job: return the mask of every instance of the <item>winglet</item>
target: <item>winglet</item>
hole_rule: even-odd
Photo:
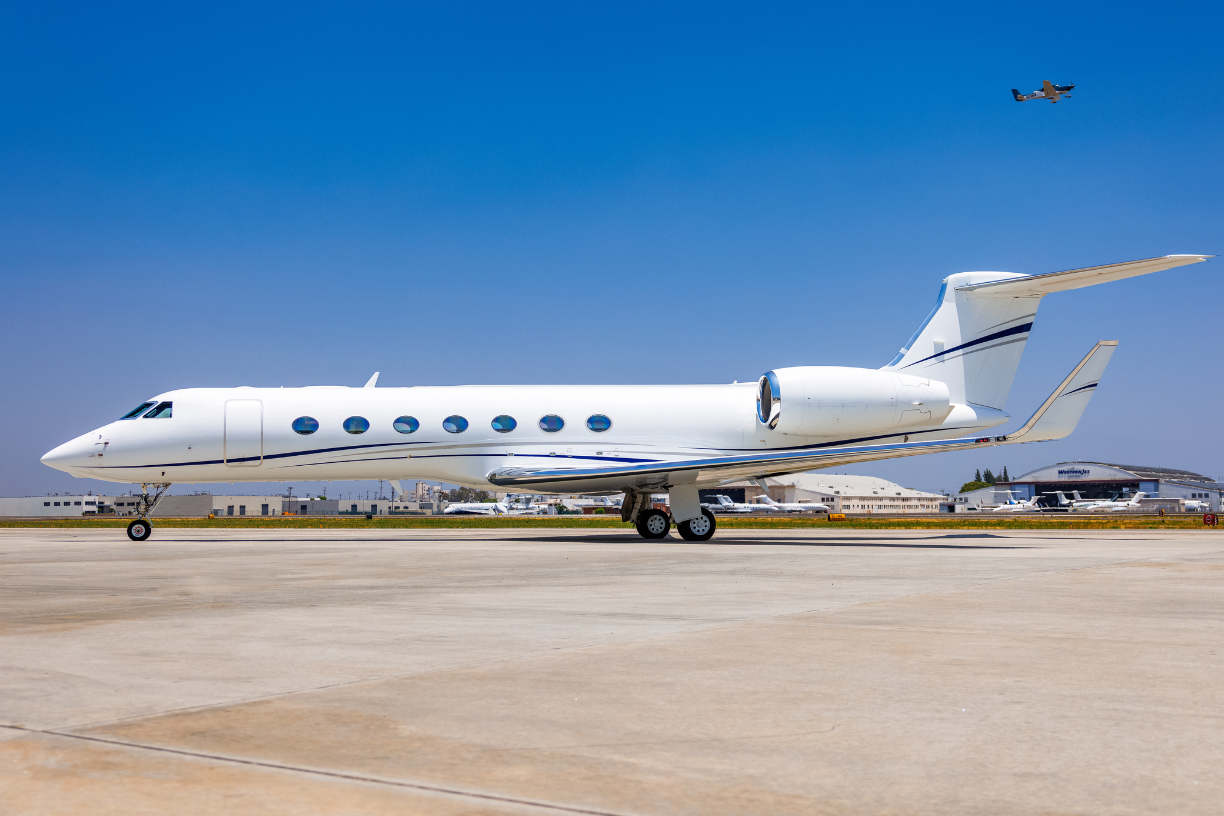
[[[366,383],[364,386],[366,388],[375,388],[377,380],[379,376],[379,372],[375,372],[372,376]]]
[[[1075,428],[1090,400],[1117,346],[1117,341],[1099,341],[1087,355],[1017,432],[1007,435],[1007,443],[1041,441],[1060,439],[1070,434]]]

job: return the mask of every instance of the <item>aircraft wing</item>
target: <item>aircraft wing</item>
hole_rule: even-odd
[[[1043,92],[1047,98],[1056,98],[1056,90],[1052,83],[1048,80],[1043,80]]]
[[[1006,436],[948,439],[873,445],[849,445],[845,443],[823,443],[795,449],[664,462],[593,468],[502,468],[487,474],[488,481],[500,487],[551,492],[662,491],[675,484],[710,485],[747,478],[762,478],[869,461],[1062,438],[1073,431],[1087,405],[1117,345],[1117,341],[1100,341],[1018,431]]]

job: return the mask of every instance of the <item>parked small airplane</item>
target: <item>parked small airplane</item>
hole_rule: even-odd
[[[511,510],[508,504],[500,502],[473,502],[449,504],[444,510],[442,514],[453,515],[511,515]]]
[[[1210,512],[1211,510],[1210,504],[1211,503],[1199,500],[1185,500],[1184,505],[1186,512]]]
[[[1118,512],[1138,509],[1140,506],[1140,500],[1148,494],[1142,492],[1138,492],[1128,501],[1113,500],[1109,501],[1101,501],[1084,508],[1089,512]]]
[[[1077,490],[1072,490],[1073,499],[1067,499],[1064,493],[1060,491],[1055,493],[1058,499],[1059,506],[1068,509],[1069,511],[1082,510],[1103,501],[1099,499],[1083,499]]]
[[[1060,98],[1065,97],[1070,98],[1070,91],[1075,87],[1074,84],[1062,86],[1052,84],[1049,80],[1044,80],[1042,89],[1030,94],[1022,94],[1016,89],[1011,90],[1016,101],[1025,101],[1035,99],[1047,99],[1052,103],[1056,103]]]
[[[1041,509],[1036,505],[1040,497],[1035,497],[1023,502],[1010,497],[1007,502],[992,509],[991,512],[1037,512]]]
[[[794,513],[799,512],[829,512],[829,507],[821,503],[785,503],[777,502],[767,495],[756,496],[756,501],[766,506],[769,511]]]
[[[731,500],[728,496],[719,494],[714,496],[715,502],[711,502],[703,503],[702,506],[715,512],[724,513],[740,513],[765,512],[768,508],[762,505],[749,504],[745,503],[737,503]]]
[[[546,504],[533,502],[533,496],[517,496],[511,495],[498,502],[476,502],[451,504],[446,507],[442,514],[463,515],[542,515],[548,512]]]

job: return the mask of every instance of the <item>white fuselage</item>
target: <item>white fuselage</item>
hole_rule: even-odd
[[[831,434],[801,436],[779,432],[757,421],[756,383],[722,385],[666,386],[479,386],[380,388],[343,387],[186,389],[160,394],[149,403],[173,403],[170,417],[120,419],[63,444],[43,457],[43,462],[77,476],[127,483],[185,483],[406,479],[434,480],[483,488],[493,487],[485,476],[497,468],[521,466],[568,468],[659,462],[825,446],[831,444],[895,441],[920,433],[922,439],[946,439],[976,433],[1010,418],[1001,411],[954,405],[946,417],[925,427],[910,421],[902,427],[889,415],[875,428],[834,415]],[[466,430],[448,433],[443,423],[453,415],[466,419]],[[312,418],[318,429],[303,435],[292,426],[300,418]],[[517,426],[505,433],[493,429],[497,417],[512,417]],[[413,417],[417,430],[405,433],[396,430],[396,420]],[[560,417],[563,427],[551,433],[540,425],[545,417]],[[349,418],[364,419],[349,426],[369,428],[358,434],[344,430]],[[853,434],[836,434],[838,424],[855,428]],[[855,407],[851,400],[846,411],[852,420]]]

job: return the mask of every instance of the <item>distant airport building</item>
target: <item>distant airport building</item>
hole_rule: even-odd
[[[45,516],[75,516],[105,514],[113,512],[114,497],[97,496],[92,494],[82,495],[56,495],[51,496],[31,497],[0,498],[0,516],[30,517]]]
[[[833,513],[878,514],[938,513],[940,502],[947,500],[942,494],[924,492],[904,487],[876,477],[832,474],[817,471],[764,479],[770,498],[781,503],[824,503]],[[765,490],[751,480],[732,483],[715,489],[701,490],[702,502],[714,501],[713,496],[723,494],[737,502],[752,502],[754,498],[764,494]]]
[[[136,516],[138,495],[103,496],[87,495],[58,495],[34,497],[0,498],[0,516],[13,517],[47,517],[107,515]],[[205,494],[164,496],[151,516],[156,517],[206,517],[211,514],[218,516],[279,516],[282,512],[283,496],[215,496]]]
[[[1153,511],[1184,512],[1187,499],[1208,503],[1213,512],[1220,512],[1224,484],[1201,474],[1176,469],[1091,462],[1065,462],[1033,470],[1008,482],[960,494],[956,498],[958,503],[977,508],[999,505],[1011,498],[1023,501],[1042,496],[1039,504],[1044,507],[1058,506],[1056,494],[1061,491],[1069,500],[1076,491],[1081,499],[1103,499],[1125,498],[1142,491],[1148,497],[1140,501],[1144,509]]]

